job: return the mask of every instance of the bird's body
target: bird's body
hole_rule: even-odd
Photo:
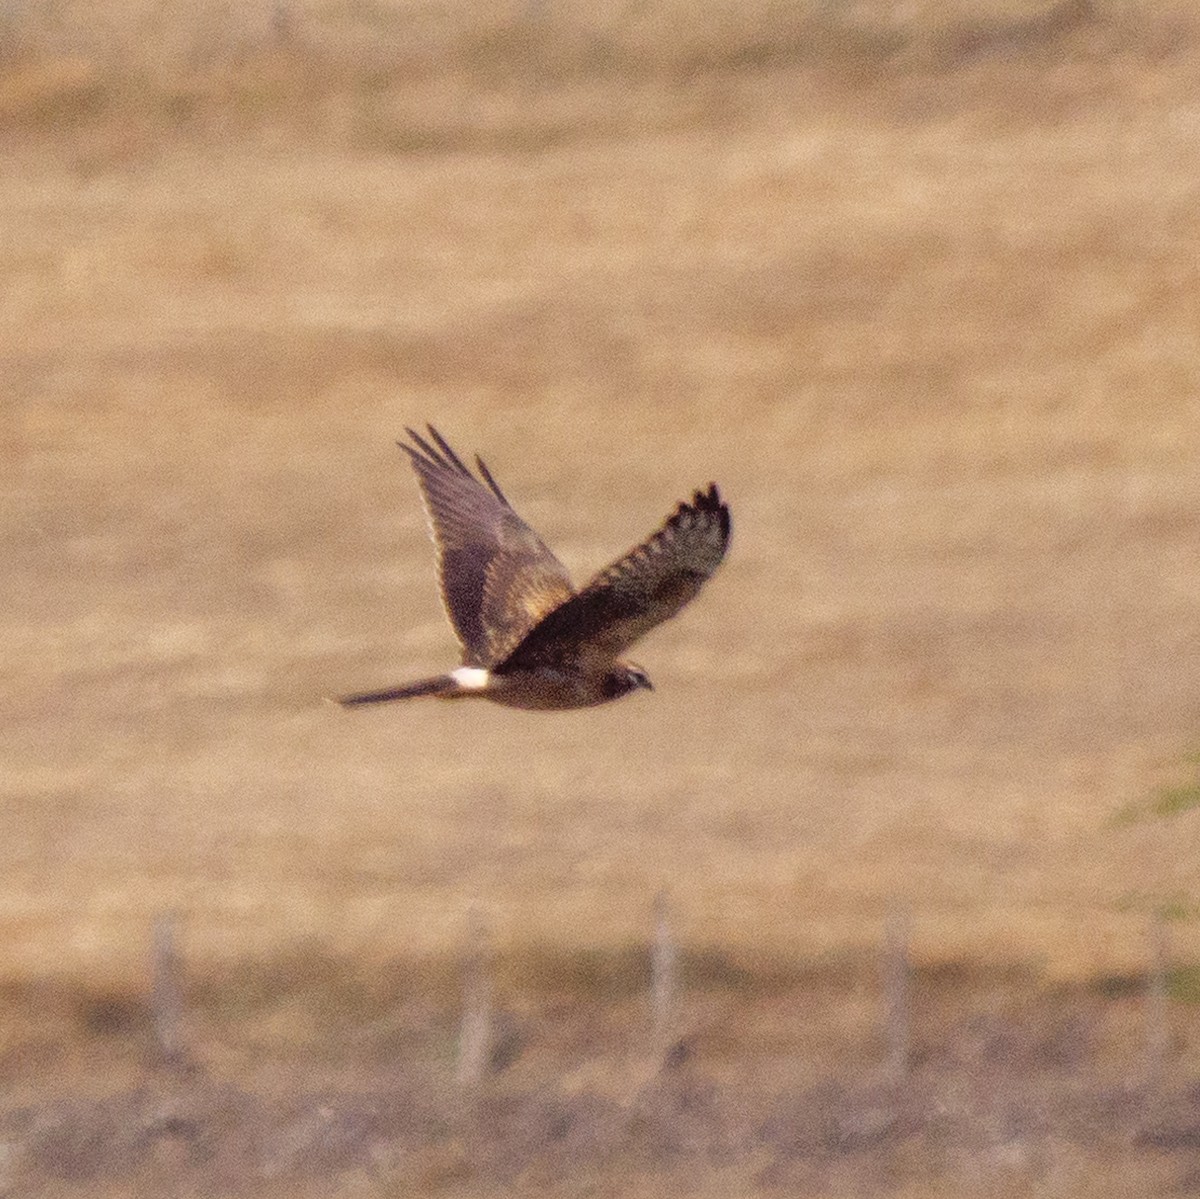
[[[479,698],[526,710],[563,710],[596,706],[652,685],[642,669],[618,657],[650,628],[671,617],[695,596],[723,559],[731,531],[729,512],[714,484],[677,508],[658,532],[600,573],[581,591],[574,590],[567,572],[532,529],[519,518],[479,457],[477,478],[430,425],[431,442],[409,429],[412,445],[401,442],[416,471],[437,551],[443,603],[463,649],[463,665],[448,673],[404,685],[346,697],[339,702],[351,706],[420,697]]]

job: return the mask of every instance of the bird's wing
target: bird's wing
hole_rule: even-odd
[[[654,627],[675,615],[696,595],[724,558],[731,533],[730,511],[713,483],[706,492],[697,491],[690,503],[682,503],[655,534],[597,575],[581,592],[565,600],[539,622],[497,667],[498,671],[530,668],[567,661],[609,662]]]
[[[513,509],[481,459],[475,458],[481,479],[476,477],[432,426],[428,426],[429,440],[406,428],[412,444],[398,443],[409,455],[420,485],[437,554],[443,603],[461,644],[464,664],[488,667],[505,657],[543,617],[575,593],[566,569]]]

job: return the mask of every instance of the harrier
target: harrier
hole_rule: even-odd
[[[724,558],[731,533],[730,513],[714,483],[677,508],[656,533],[599,573],[582,591],[575,591],[565,568],[512,507],[480,457],[474,459],[479,475],[473,474],[433,426],[428,426],[429,440],[407,428],[411,444],[398,443],[411,460],[422,493],[437,554],[443,603],[462,648],[462,665],[449,673],[391,688],[345,697],[338,702],[350,706],[421,697],[453,698],[478,697],[519,709],[560,710],[596,706],[652,685],[644,671],[619,657],[643,635],[681,610],[700,590]]]

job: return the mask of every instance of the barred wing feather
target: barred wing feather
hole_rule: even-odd
[[[428,425],[429,440],[407,428],[412,444],[398,443],[409,456],[419,481],[436,549],[444,607],[461,643],[465,665],[490,667],[508,655],[538,622],[575,593],[566,569],[511,506],[481,459],[476,458],[477,478],[436,430]]]
[[[541,619],[497,667],[498,671],[528,669],[565,662],[612,660],[657,625],[671,618],[695,597],[723,560],[731,534],[730,514],[714,483],[707,491],[697,491],[690,503],[683,503],[654,535],[598,574],[582,591],[566,599]]]

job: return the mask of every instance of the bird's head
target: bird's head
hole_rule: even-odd
[[[654,690],[653,685],[645,671],[635,664],[620,662],[615,664],[605,680],[604,687],[606,698],[615,699],[639,689]]]

